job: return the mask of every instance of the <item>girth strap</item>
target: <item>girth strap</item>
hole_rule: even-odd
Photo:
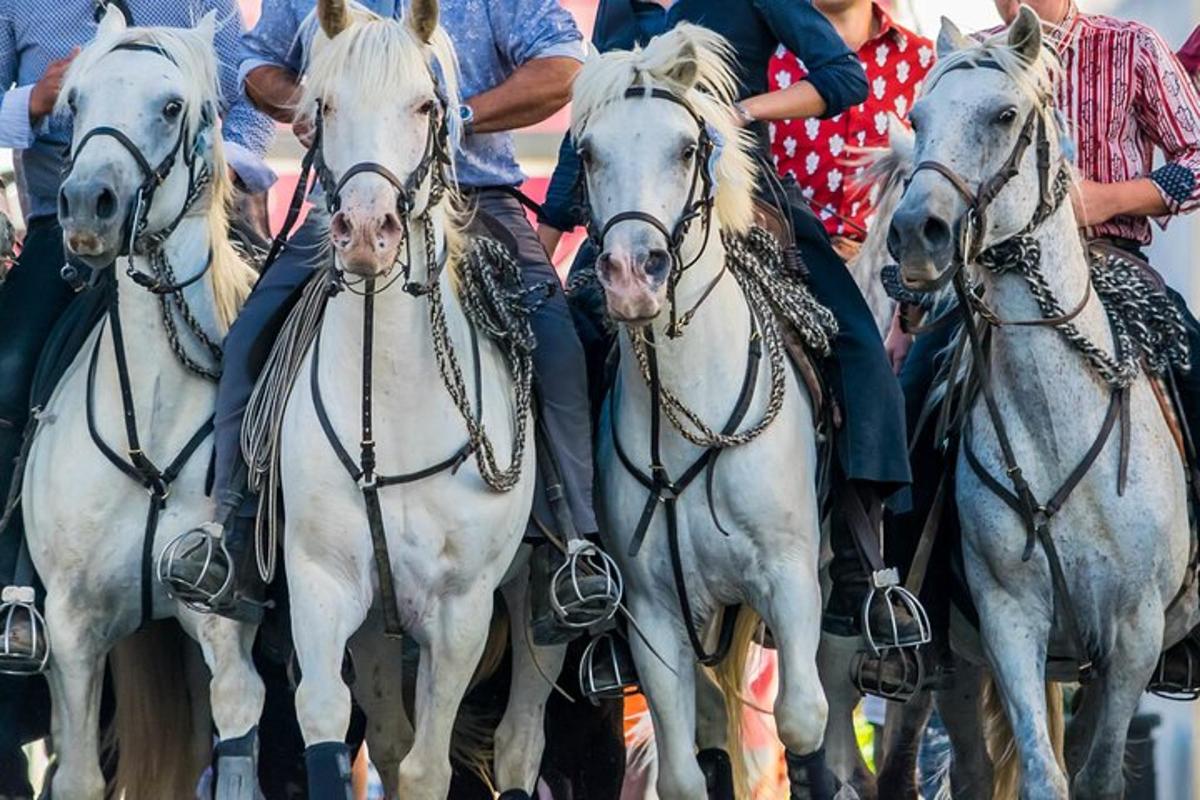
[[[95,419],[95,380],[103,330],[97,336],[89,362],[86,397],[86,419],[90,438],[106,459],[123,473],[143,486],[150,495],[143,537],[141,560],[141,627],[153,619],[153,546],[159,518],[170,494],[170,487],[192,456],[213,431],[213,416],[209,416],[165,469],[160,470],[141,448],[132,389],[119,312],[118,295],[114,292],[108,311],[108,324],[114,348],[128,450],[126,459],[121,457],[100,435]]]
[[[728,536],[717,515],[713,493],[715,464],[723,448],[710,446],[685,470],[679,479],[673,481],[662,462],[661,449],[661,386],[652,329],[646,331],[651,401],[650,414],[650,475],[646,474],[634,464],[622,445],[617,430],[613,392],[609,394],[611,433],[616,453],[624,468],[648,490],[648,496],[629,547],[629,558],[636,558],[660,502],[664,510],[668,548],[674,581],[687,634],[697,660],[704,666],[715,666],[723,661],[731,646],[737,615],[735,610],[724,609],[716,650],[708,653],[696,623],[688,593],[679,544],[677,503],[679,498],[701,473],[707,473],[706,487],[709,510],[717,530]],[[752,331],[748,348],[747,367],[735,406],[721,432],[725,436],[735,433],[747,414],[753,398],[762,356],[762,342],[755,313],[751,307]]]
[[[359,486],[363,496],[380,590],[385,634],[392,637],[403,637],[403,629],[396,598],[385,524],[378,490],[383,487],[416,482],[446,471],[455,472],[471,455],[472,447],[469,441],[448,458],[414,472],[385,476],[376,474],[377,461],[373,433],[373,363],[375,290],[372,278],[366,281],[366,290],[363,296],[364,303],[360,456],[357,463],[338,437],[322,398],[319,379],[320,329],[314,339],[310,371],[310,388],[318,421],[334,453],[349,475]],[[476,390],[475,418],[481,422],[483,406],[481,358],[477,332],[473,325],[469,325]]]

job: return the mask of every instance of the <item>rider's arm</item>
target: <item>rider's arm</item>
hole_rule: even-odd
[[[794,119],[815,117],[826,118],[834,116],[866,99],[868,89],[864,71],[856,55],[849,50],[832,25],[811,3],[792,0],[753,0],[753,4],[782,43],[802,60],[808,71],[806,78],[786,88],[742,100],[742,105],[753,118],[760,120]]]
[[[540,122],[564,106],[570,98],[570,87],[584,54],[583,38],[572,18],[556,0],[506,0],[501,3],[485,3],[496,47],[514,68],[508,77],[498,85],[464,101],[473,109],[472,132],[481,133],[513,130]]]
[[[551,177],[538,217],[538,236],[548,254],[552,257],[563,232],[572,230],[586,221],[585,211],[582,207],[582,197],[580,192],[581,166],[571,136],[567,133],[560,147],[558,162]]]
[[[0,87],[5,88],[0,94],[0,148],[25,149],[33,144],[36,134],[35,129],[53,110],[66,68],[73,56],[52,62],[37,83],[13,87],[18,77],[18,66],[19,60],[14,21],[7,13],[0,17]]]
[[[251,192],[264,191],[273,184],[276,176],[265,163],[264,157],[274,138],[275,128],[272,120],[254,108],[241,90],[237,68],[244,25],[236,0],[216,0],[210,5],[217,13],[218,28],[213,39],[217,55],[223,114],[222,136],[228,163],[240,179],[243,186]]]
[[[291,123],[294,117],[296,101],[299,93],[299,75],[302,69],[301,20],[290,0],[264,0],[260,19],[255,27],[242,36],[240,62],[238,74],[246,95],[256,108],[279,122]]]

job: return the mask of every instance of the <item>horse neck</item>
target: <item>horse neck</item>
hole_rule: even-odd
[[[153,275],[153,268],[147,255],[122,257],[116,265],[120,317],[125,348],[132,378],[136,385],[138,377],[155,380],[161,389],[163,380],[174,384],[200,379],[182,365],[171,346],[160,297],[135,283],[125,272],[128,266],[145,275]],[[202,213],[185,218],[162,246],[163,253],[173,268],[175,282],[183,283],[206,269],[206,274],[183,289],[183,301],[209,339],[219,342],[224,336],[218,315],[210,262],[212,243],[207,219]],[[216,366],[205,348],[196,342],[172,304],[168,303],[181,342],[192,359],[207,366]]]
[[[1047,414],[1053,417],[1079,408],[1078,404],[1091,396],[1079,394],[1081,386],[1101,385],[1083,355],[1055,328],[1047,326],[1029,327],[1007,326],[993,330],[992,377],[998,395],[1012,399],[1011,406],[1024,414]],[[1041,247],[1041,270],[1053,295],[1066,314],[1074,311],[1089,292],[1090,278],[1089,260],[1069,203],[1063,204],[1033,235]],[[987,302],[1003,320],[1033,320],[1043,316],[1026,280],[1014,272],[985,277]],[[1088,298],[1086,305],[1072,323],[1078,332],[1111,354],[1114,344],[1106,313],[1100,300],[1093,291]],[[1096,394],[1097,404],[1102,406],[1108,397]]]
[[[732,273],[723,271],[726,254],[724,246],[716,231],[699,259],[683,273],[676,289],[676,308],[680,317],[699,302],[709,287],[713,287],[681,334],[673,339],[669,334],[670,316],[665,309],[651,324],[659,374],[662,385],[698,414],[711,426],[719,429],[735,406],[747,362],[751,320],[745,297]],[[624,328],[620,340],[621,402],[632,413],[644,413],[650,400],[649,391],[631,347],[631,332]]]

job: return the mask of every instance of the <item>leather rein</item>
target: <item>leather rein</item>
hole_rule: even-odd
[[[999,171],[975,190],[951,168],[934,160],[921,161],[912,172],[933,171],[945,178],[968,204],[960,230],[960,239],[952,264],[934,284],[920,291],[937,291],[952,281],[976,373],[966,399],[969,404],[972,390],[981,394],[1002,455],[1004,478],[993,477],[973,450],[965,417],[961,445],[966,464],[985,487],[1018,515],[1027,533],[1021,561],[1029,561],[1039,543],[1047,558],[1053,593],[1075,656],[1069,660],[1077,664],[1079,682],[1086,683],[1093,677],[1101,655],[1081,625],[1049,524],[1100,457],[1115,428],[1120,424],[1118,494],[1123,495],[1127,478],[1130,429],[1129,387],[1114,387],[1101,428],[1089,449],[1046,502],[1040,501],[1025,477],[994,393],[988,337],[983,329],[1013,326],[1054,327],[1069,323],[1081,314],[1094,294],[1090,277],[1082,300],[1065,314],[1037,319],[1012,321],[1001,318],[971,286],[963,268],[973,262],[993,269],[1001,260],[1005,245],[1034,233],[1058,208],[1066,197],[1066,163],[1060,165],[1058,177],[1051,178],[1050,145],[1044,108],[1048,97],[1030,111],[1013,150]],[[1035,141],[1039,184],[1039,203],[1029,224],[1011,239],[984,249],[983,245],[989,206],[1018,173],[1026,152]],[[948,476],[944,476],[910,571],[909,588],[918,592],[927,567]],[[956,68],[978,67],[1000,69],[997,65],[987,62],[976,65],[964,64]]]

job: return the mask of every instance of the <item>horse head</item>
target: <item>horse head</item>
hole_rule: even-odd
[[[912,175],[893,217],[887,238],[890,251],[899,261],[904,282],[915,291],[940,290],[964,263],[970,264],[987,248],[1012,237],[1045,211],[1055,166],[1061,161],[1060,126],[1051,96],[1059,68],[1054,54],[1043,46],[1041,20],[1025,5],[1007,33],[978,44],[963,36],[951,21],[945,19],[938,42],[939,62],[909,116],[915,133]]]
[[[451,44],[437,24],[437,0],[414,0],[404,22],[381,18],[345,4],[345,0],[322,0],[314,13],[322,31],[314,42],[301,109],[311,120],[316,135],[317,165],[331,215],[329,237],[343,269],[370,279],[386,275],[398,264],[410,234],[409,221],[425,216],[448,182],[442,172],[450,167],[449,123],[451,110],[457,106],[456,66]]]
[[[59,193],[59,217],[69,252],[95,268],[110,266],[118,256],[141,248],[145,237],[166,237],[201,197],[213,197],[212,187],[228,185],[216,125],[218,92],[217,63],[212,44],[217,22],[211,12],[193,29],[129,28],[119,9],[110,5],[94,41],[79,54],[67,74],[58,100],[58,111],[68,110],[74,121],[70,167]]]
[[[719,238],[712,226],[731,233],[746,230],[752,219],[752,194],[755,172],[747,138],[737,128],[731,106],[737,83],[730,66],[730,45],[716,34],[694,25],[681,25],[651,41],[644,49],[611,52],[591,57],[577,77],[573,92],[572,135],[582,164],[582,183],[590,203],[592,237],[598,249],[597,273],[605,292],[610,316],[627,323],[644,324],[658,317],[684,267],[699,258],[708,242]]]

